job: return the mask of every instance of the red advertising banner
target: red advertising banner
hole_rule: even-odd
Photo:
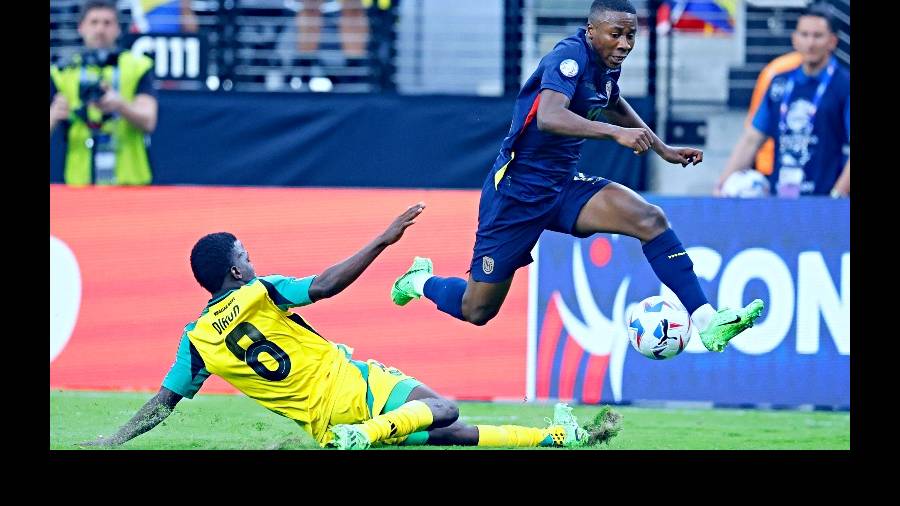
[[[354,359],[374,358],[414,376],[446,396],[463,399],[521,399],[525,396],[528,272],[520,269],[501,313],[486,326],[478,327],[455,320],[424,299],[399,308],[390,301],[390,287],[416,255],[431,257],[438,275],[467,277],[477,219],[478,192],[466,190],[296,189],[196,187],[76,188],[50,184],[51,286],[50,389],[157,390],[174,359],[184,325],[197,318],[210,296],[194,281],[189,262],[190,249],[203,234],[228,230],[245,244],[258,275],[279,274],[300,277],[316,274],[353,254],[383,231],[392,220],[414,202],[424,201],[428,207],[399,242],[388,248],[356,282],[339,295],[296,310],[328,339],[355,347]],[[231,386],[218,378],[210,378],[200,392],[235,392]]]

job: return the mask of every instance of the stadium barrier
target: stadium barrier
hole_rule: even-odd
[[[501,97],[425,96],[325,94],[173,92],[161,91],[159,119],[150,150],[155,185],[183,184],[261,186],[421,188],[480,188],[508,131],[513,109],[513,99]],[[634,156],[631,151],[610,141],[587,141],[583,150],[581,170],[585,173],[610,178],[637,190],[644,189],[647,158]],[[63,146],[61,128],[51,137],[50,182],[62,182]],[[629,98],[630,104],[646,118],[651,104],[646,98]]]

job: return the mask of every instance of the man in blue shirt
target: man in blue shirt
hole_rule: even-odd
[[[559,42],[544,58],[522,88],[515,103],[512,124],[492,168],[484,182],[479,208],[479,221],[469,279],[433,276],[431,260],[417,257],[409,271],[396,281],[391,293],[395,304],[402,305],[423,295],[436,303],[439,310],[476,325],[484,325],[498,313],[517,269],[534,261],[529,253],[544,230],[552,230],[583,238],[600,232],[624,234],[641,240],[646,257],[660,280],[676,294],[698,326],[703,344],[712,351],[722,351],[729,340],[750,326],[762,312],[762,301],[756,300],[742,310],[722,309],[717,313],[708,302],[693,271],[693,264],[660,208],[649,203],[632,190],[611,181],[578,173],[576,167],[584,139],[611,139],[641,155],[652,148],[663,160],[684,165],[701,163],[704,154],[698,149],[667,146],[651,131],[619,93],[618,81],[621,65],[634,46],[637,29],[636,10],[629,0],[595,0],[591,6],[586,28]],[[602,115],[611,123],[595,121]]]
[[[716,187],[717,195],[728,176],[751,165],[753,154],[768,136],[774,138],[776,157],[770,183],[779,196],[794,197],[801,195],[830,195],[834,197],[849,197],[850,180],[849,142],[850,138],[850,72],[840,64],[832,54],[837,45],[832,16],[826,5],[816,5],[807,9],[799,18],[792,40],[795,49],[802,54],[803,62],[799,68],[775,76],[750,126],[746,128],[730,157]]]

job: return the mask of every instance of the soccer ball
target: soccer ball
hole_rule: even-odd
[[[629,339],[634,349],[646,357],[657,360],[662,360],[674,357],[683,351],[690,339],[691,333],[691,321],[688,312],[677,302],[667,300],[660,296],[652,296],[645,299],[633,307],[627,319],[627,327]]]
[[[765,175],[755,170],[741,170],[730,175],[723,184],[721,190],[722,195],[726,197],[753,198],[765,197],[770,195],[771,190],[769,181]]]

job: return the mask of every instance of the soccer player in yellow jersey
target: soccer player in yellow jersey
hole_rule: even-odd
[[[175,360],[158,393],[112,436],[99,438],[82,445],[105,446],[121,444],[155,427],[171,413],[181,398],[193,398],[209,374],[216,374],[271,411],[293,420],[321,445],[347,449],[364,449],[374,444],[414,444],[504,446],[586,446],[608,441],[618,430],[619,415],[606,408],[582,429],[566,404],[557,404],[550,427],[468,425],[458,420],[459,412],[455,403],[447,400],[414,378],[374,360],[353,360],[350,347],[327,340],[299,315],[287,310],[337,295],[359,277],[386,247],[398,241],[426,206],[418,202],[395,219],[385,231],[356,254],[316,275],[298,279],[276,275],[257,276],[242,243],[230,233],[222,232],[201,237],[191,252],[191,265],[196,280],[213,295],[197,320],[186,325]]]

